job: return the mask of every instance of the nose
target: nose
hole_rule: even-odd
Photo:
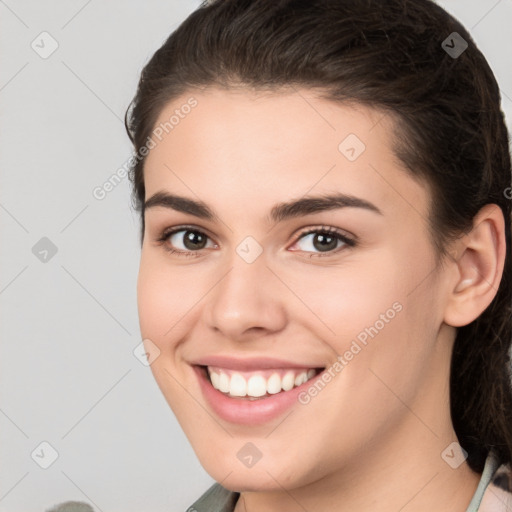
[[[287,320],[282,286],[274,274],[266,265],[265,259],[262,255],[255,262],[248,263],[235,255],[230,269],[218,283],[209,295],[209,299],[203,311],[209,327],[227,338],[234,340],[242,340],[252,337],[257,337],[278,332],[285,327]]]

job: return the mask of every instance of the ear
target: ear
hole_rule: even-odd
[[[466,326],[480,316],[493,300],[498,290],[503,273],[506,252],[505,223],[501,208],[495,204],[488,204],[481,209],[473,220],[473,227],[469,233],[457,241],[454,255],[447,264],[454,267],[454,284],[450,285],[448,301],[445,310],[444,322],[454,327]]]

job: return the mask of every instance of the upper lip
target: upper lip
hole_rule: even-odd
[[[248,371],[268,369],[295,368],[307,369],[318,368],[324,368],[324,365],[306,364],[285,360],[265,357],[239,358],[235,358],[228,356],[215,355],[213,356],[206,356],[198,359],[190,364],[202,366],[211,366],[228,369],[242,371]]]

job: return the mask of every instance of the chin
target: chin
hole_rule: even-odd
[[[231,462],[224,464],[214,460],[209,465],[201,463],[203,467],[211,477],[225,488],[231,491],[238,492],[246,491],[253,492],[265,492],[282,491],[283,487],[287,489],[291,489],[308,484],[307,474],[297,473],[298,468],[297,465],[289,462],[281,461],[281,465],[271,464],[269,460],[265,463],[263,458],[252,467],[246,468],[237,460],[235,465]]]
[[[282,491],[282,487],[267,473],[254,474],[250,470],[246,472],[232,473],[227,478],[226,476],[229,472],[221,474],[210,475],[225,488],[234,492],[263,492]]]

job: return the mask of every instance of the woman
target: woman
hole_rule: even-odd
[[[504,511],[511,506],[512,404],[509,349],[511,341],[510,210],[511,163],[498,86],[487,62],[463,26],[430,0],[278,0],[218,0],[203,5],[186,19],[147,63],[125,123],[136,152],[132,173],[135,207],[140,211],[142,247],[138,287],[140,325],[154,377],[207,472],[217,481],[189,510],[206,511],[443,511]]]

